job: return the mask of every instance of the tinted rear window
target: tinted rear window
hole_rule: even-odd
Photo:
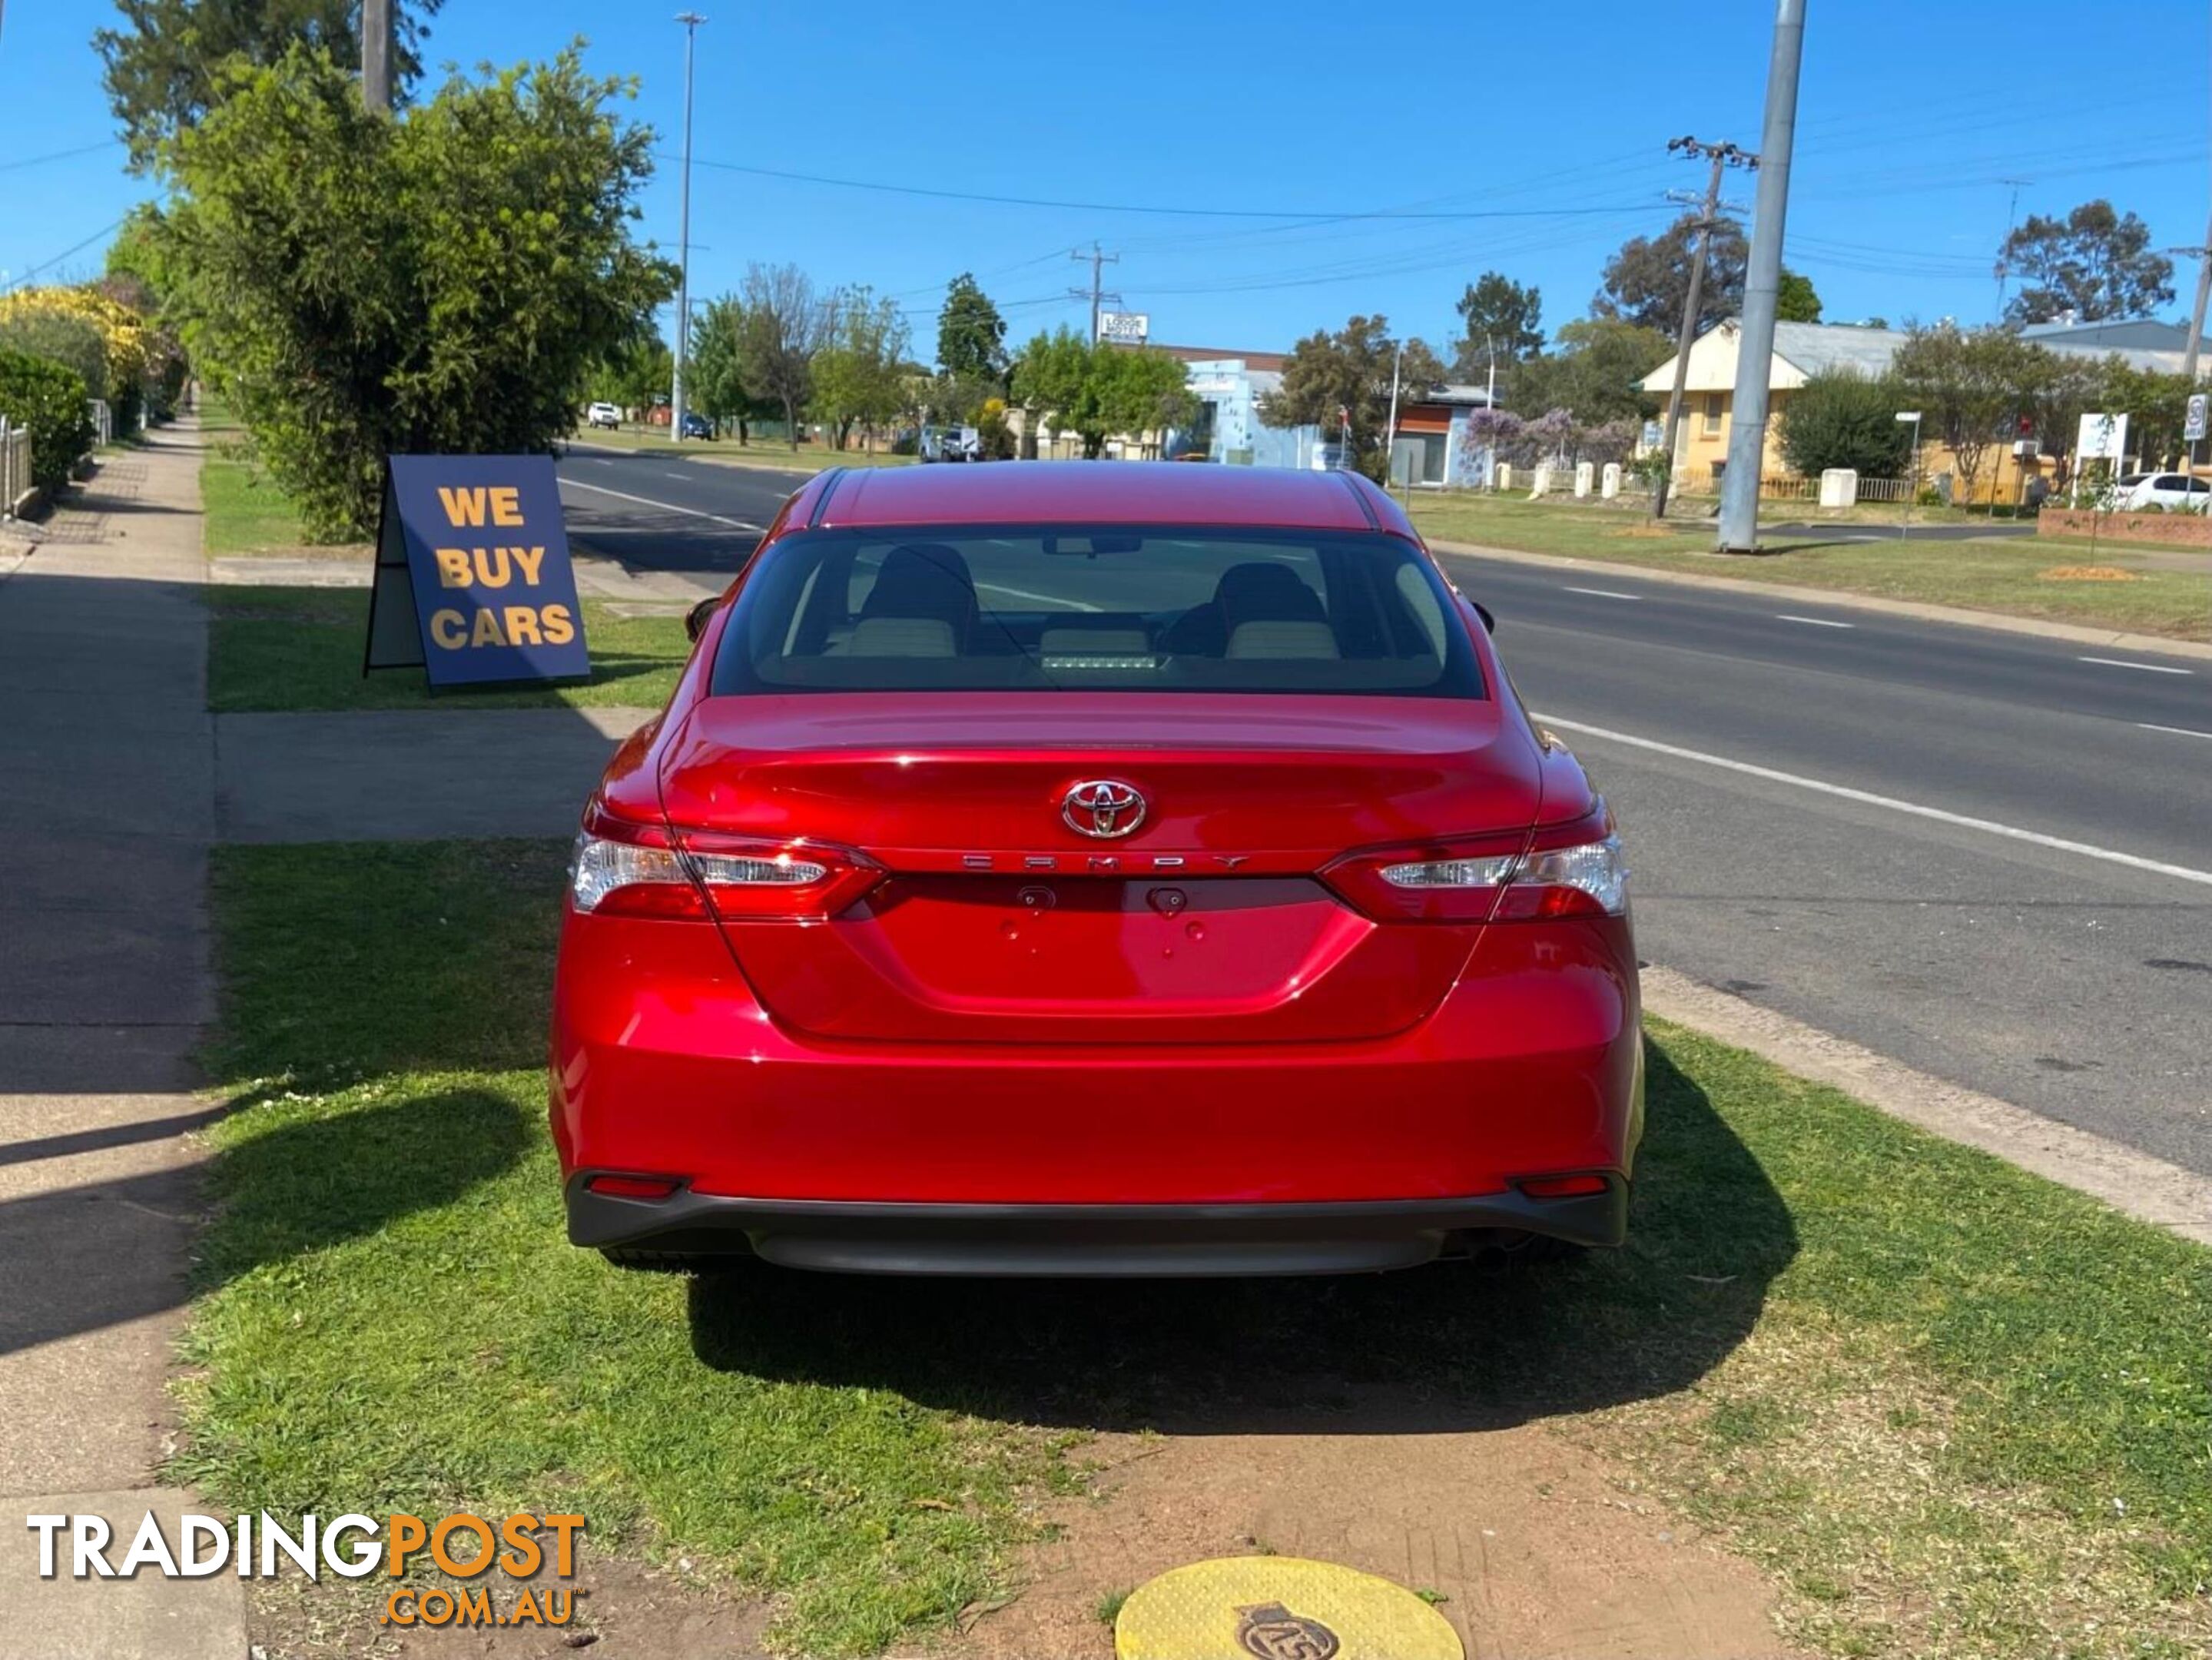
[[[801,533],[768,548],[744,585],[713,668],[714,695],[756,691],[1097,690],[1484,696],[1481,675],[1449,592],[1413,546],[1390,536],[1121,526],[952,530],[935,527]]]

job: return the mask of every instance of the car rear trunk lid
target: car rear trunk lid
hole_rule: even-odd
[[[1214,1043],[1357,1039],[1405,1030],[1436,1006],[1468,958],[1474,927],[1378,925],[1340,902],[1315,874],[1348,849],[1528,826],[1540,793],[1536,747],[1516,712],[1487,700],[1069,693],[942,696],[869,693],[709,698],[693,709],[663,763],[662,799],[672,825],[684,830],[833,842],[862,852],[888,873],[861,901],[826,923],[724,922],[730,949],[773,1017],[817,1037],[852,1040]],[[1097,781],[1127,786],[1143,799],[1143,820],[1126,835],[1084,835],[1095,814],[1066,806],[1071,788]]]

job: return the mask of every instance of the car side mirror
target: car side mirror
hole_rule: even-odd
[[[716,595],[699,601],[685,615],[685,629],[688,639],[696,643],[704,631],[716,608],[720,605],[722,597]]]
[[[1486,605],[1468,599],[1462,594],[1462,600],[1472,611],[1480,623],[1486,633],[1495,635],[1495,617]]]

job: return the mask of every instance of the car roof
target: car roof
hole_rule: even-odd
[[[1064,461],[879,467],[826,472],[795,507],[792,523],[822,528],[964,524],[1154,524],[1413,532],[1395,503],[1365,479],[1344,472],[1168,462]]]

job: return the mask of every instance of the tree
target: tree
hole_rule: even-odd
[[[570,428],[588,369],[635,341],[673,289],[673,270],[629,240],[635,195],[651,171],[652,132],[621,123],[609,106],[629,84],[587,76],[576,51],[472,82],[458,76],[396,120],[364,110],[354,78],[329,57],[295,46],[274,65],[228,71],[221,100],[165,154],[180,285],[173,303],[202,372],[223,386],[270,471],[319,536],[362,535],[374,523],[387,453],[541,452]]]
[[[342,70],[358,71],[361,0],[117,0],[124,27],[96,30],[92,41],[103,63],[103,83],[128,148],[131,169],[143,173],[156,165],[161,147],[200,121],[218,97],[222,76],[239,60],[256,67],[274,64],[294,45],[320,52]],[[394,86],[404,89],[422,70],[418,48],[442,0],[395,0]]]
[[[1623,420],[1591,424],[1578,422],[1566,409],[1553,409],[1531,421],[1501,409],[1476,410],[1469,417],[1467,428],[1469,442],[1478,448],[1489,448],[1495,460],[1522,467],[1555,459],[1572,464],[1587,460],[1597,465],[1627,459],[1640,434],[1637,423]]]
[[[1504,386],[1504,402],[1522,413],[1561,409],[1586,428],[1645,417],[1656,410],[1656,400],[1642,392],[1638,383],[1674,352],[1673,337],[1661,331],[1620,320],[1595,319],[1571,322],[1559,330],[1558,350],[1516,366]]]
[[[673,374],[673,352],[656,331],[647,329],[590,367],[583,394],[588,400],[610,402],[624,410],[650,408],[671,393]]]
[[[800,416],[811,394],[813,365],[836,327],[836,295],[817,295],[810,277],[793,264],[766,267],[757,263],[748,268],[739,292],[744,325],[738,340],[742,382],[749,396],[774,404],[781,410],[791,449],[799,447]]]
[[[0,307],[0,348],[70,369],[83,381],[87,398],[104,399],[107,395],[107,344],[99,327],[88,319],[59,310]]]
[[[1634,237],[1626,241],[1604,266],[1602,290],[1592,300],[1592,313],[1598,318],[1625,320],[1663,331],[1672,337],[1679,331],[1690,284],[1696,251],[1698,218],[1686,214],[1657,238]],[[1740,222],[1723,215],[1715,220],[1697,322],[1699,333],[1741,310],[1749,247]]]
[[[1031,429],[1047,414],[1057,429],[1075,433],[1083,442],[1086,459],[1097,459],[1109,435],[1166,429],[1188,422],[1194,401],[1188,392],[1188,374],[1182,362],[1161,352],[1091,343],[1064,325],[1051,335],[1036,335],[1016,359],[1011,376],[1014,398],[1029,413]]]
[[[749,392],[744,379],[745,314],[741,300],[732,293],[705,303],[695,316],[687,368],[687,401],[719,424],[735,424],[740,443],[749,442],[749,423],[775,415],[781,404]]]
[[[2006,306],[2005,319],[2014,325],[2048,322],[2071,310],[2083,321],[2148,316],[2174,300],[2172,262],[2149,249],[2149,228],[2135,214],[2118,215],[2108,201],[2100,198],[2078,205],[2063,219],[2033,215],[2007,237],[1999,252],[1998,271],[2021,276],[2024,285]]]
[[[1044,417],[1074,409],[1080,400],[1090,368],[1092,344],[1064,325],[1048,335],[1040,331],[1023,348],[1013,362],[1009,378],[1012,399],[1025,413],[1025,434],[1033,437]]]
[[[1545,342],[1540,325],[1540,292],[1536,287],[1517,284],[1494,270],[1466,288],[1455,307],[1464,323],[1464,335],[1457,348],[1453,373],[1468,380],[1487,373],[1494,352],[1498,360],[1509,364],[1536,356]]]
[[[1895,419],[1905,395],[1891,378],[1868,379],[1844,368],[1815,372],[1781,404],[1777,421],[1781,451],[1798,474],[1812,477],[1830,468],[1850,468],[1868,477],[1902,477],[1911,453],[1912,434],[1908,425]]]
[[[2101,365],[2076,355],[2056,353],[2038,346],[2023,359],[2027,380],[2022,388],[2022,416],[2028,421],[2041,451],[2066,463],[2077,438],[2081,415],[2102,407],[2106,378]]]
[[[951,281],[939,320],[937,363],[946,378],[957,383],[986,383],[1003,388],[1008,369],[1005,343],[1007,325],[970,274],[963,273]]]
[[[142,293],[139,301],[127,300],[118,289],[113,296],[151,316],[175,283],[168,222],[157,204],[142,202],[131,207],[105,256],[104,272],[108,280],[138,283]]]
[[[1994,327],[1968,331],[1948,325],[1912,329],[1892,363],[1901,407],[1918,407],[1926,429],[1953,452],[1970,494],[1990,449],[2012,435],[2036,374],[2035,358],[2051,355],[2004,329]]]
[[[18,331],[10,343],[21,350],[67,362],[83,376],[90,396],[107,400],[118,431],[133,430],[143,410],[165,414],[163,391],[176,350],[174,341],[151,327],[144,316],[112,297],[98,283],[75,286],[20,289],[0,298],[0,325]],[[99,344],[96,362],[82,361],[83,329],[89,329]],[[79,342],[74,350],[64,350],[64,339]]]
[[[1816,324],[1821,321],[1822,304],[1809,277],[1784,267],[1781,271],[1778,293],[1776,314],[1778,321]]]
[[[2153,465],[2181,454],[2188,398],[2200,389],[2180,374],[2136,368],[2115,354],[2097,365],[2095,407],[2103,411],[2125,414],[2129,417],[2128,441],[2130,449]]]
[[[866,286],[842,291],[836,300],[836,327],[830,344],[817,357],[814,371],[814,405],[816,413],[834,424],[837,447],[843,448],[854,423],[862,425],[872,449],[875,429],[897,414],[901,393],[898,380],[908,348],[908,329],[895,301],[887,296],[878,301]]]
[[[1264,423],[1276,427],[1318,425],[1331,441],[1340,435],[1340,410],[1349,414],[1352,453],[1349,463],[1377,482],[1387,479],[1389,408],[1398,343],[1389,333],[1387,318],[1354,315],[1338,332],[1317,331],[1298,342],[1285,366],[1279,390],[1261,402],[1260,415]],[[1408,340],[1399,379],[1402,400],[1443,380],[1443,367],[1423,342]]]

